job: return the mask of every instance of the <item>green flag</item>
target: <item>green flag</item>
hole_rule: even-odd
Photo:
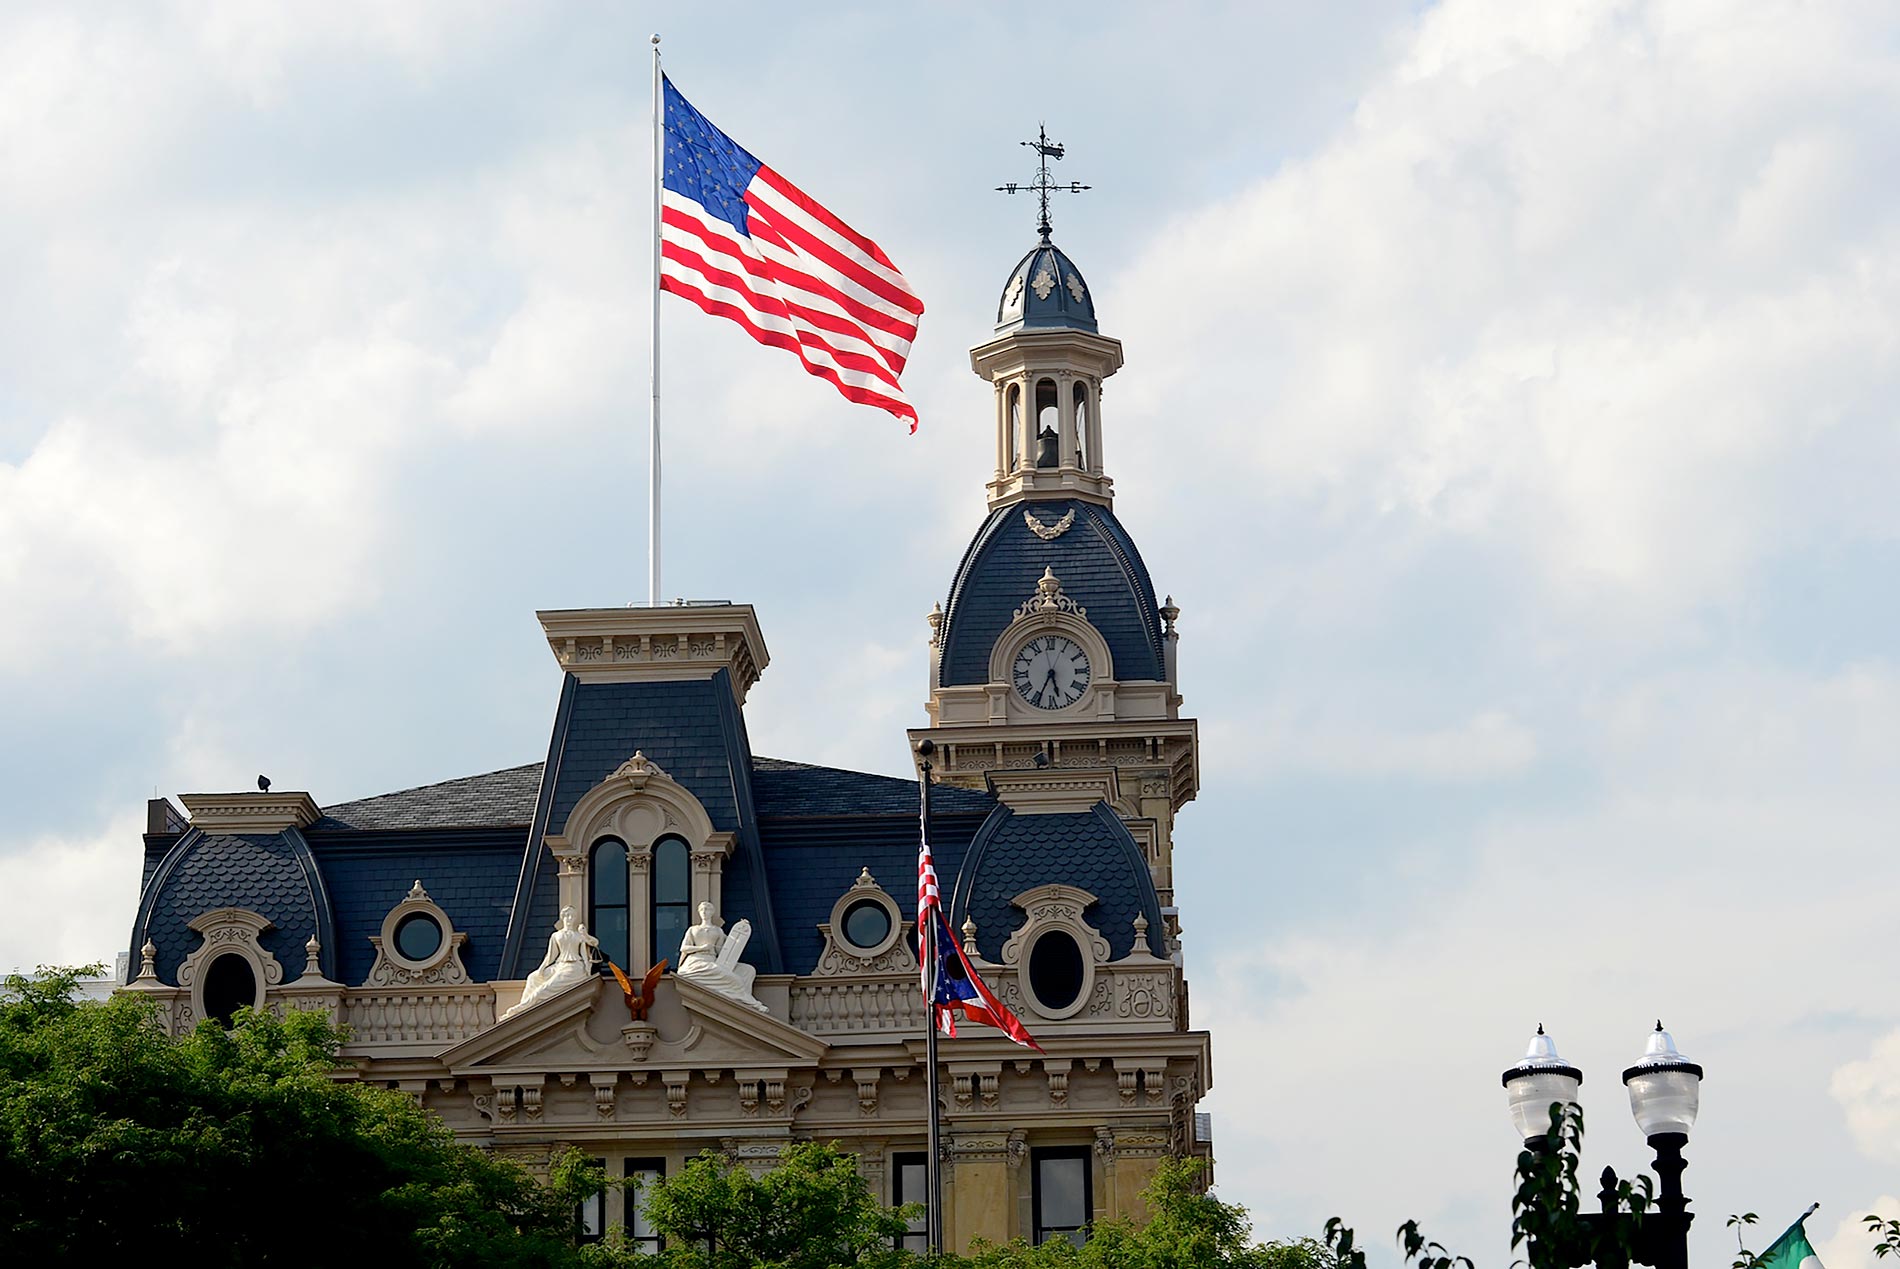
[[[1756,1269],[1825,1269],[1806,1236],[1804,1224],[1806,1217],[1805,1213],[1779,1237],[1756,1261]]]

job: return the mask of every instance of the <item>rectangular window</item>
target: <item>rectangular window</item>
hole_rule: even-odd
[[[916,1202],[928,1205],[929,1200],[926,1170],[926,1155],[922,1152],[903,1152],[890,1155],[893,1206]],[[895,1238],[894,1245],[900,1249],[923,1253],[928,1251],[927,1228],[927,1215],[921,1214],[910,1220],[908,1232]]]
[[[662,1239],[647,1220],[646,1207],[652,1185],[665,1176],[665,1160],[657,1158],[629,1158],[624,1161],[624,1177],[639,1184],[628,1186],[624,1192],[626,1217],[625,1226],[627,1241],[634,1249],[645,1254],[657,1254],[662,1248]]]
[[[584,1199],[577,1206],[576,1215],[579,1241],[583,1243],[599,1242],[604,1236],[606,1228],[605,1190],[598,1191]],[[592,1163],[605,1169],[606,1160],[593,1158]]]
[[[1084,1243],[1092,1204],[1089,1151],[1086,1146],[1037,1148],[1032,1150],[1033,1184],[1034,1240],[1037,1245],[1060,1237],[1080,1246]]]

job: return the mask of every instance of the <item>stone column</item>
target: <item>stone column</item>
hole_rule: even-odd
[[[652,896],[651,873],[653,849],[651,842],[628,845],[629,894],[629,974],[636,978],[645,974],[651,963],[652,927]]]
[[[722,889],[723,863],[735,848],[735,835],[731,833],[714,833],[703,843],[689,848],[691,869],[690,888],[691,910],[697,919],[698,905],[702,902],[711,902],[715,912],[723,919]]]
[[[1056,376],[1059,446],[1059,467],[1072,468],[1077,467],[1077,421],[1075,415],[1072,386],[1075,378],[1070,372],[1058,372]]]

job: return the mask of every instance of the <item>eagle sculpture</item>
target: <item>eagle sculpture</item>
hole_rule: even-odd
[[[616,964],[609,959],[608,964],[621,990],[633,1022],[646,1021],[648,1011],[653,1003],[658,984],[668,962],[664,958],[647,971],[637,992],[625,972]]]

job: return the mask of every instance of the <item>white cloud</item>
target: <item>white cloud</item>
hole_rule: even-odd
[[[1881,1037],[1867,1057],[1843,1064],[1835,1071],[1829,1088],[1834,1098],[1840,1103],[1855,1141],[1867,1157],[1881,1163],[1900,1163],[1900,1029]]]
[[[1125,415],[1195,418],[1208,446],[1253,459],[1245,480],[1277,499],[1320,492],[1358,519],[1400,512],[1426,531],[1481,536],[1521,551],[1562,606],[1587,625],[1682,617],[1707,602],[1731,603],[1765,556],[1848,532],[1900,533],[1892,499],[1816,499],[1799,475],[1818,461],[1890,466],[1900,455],[1885,419],[1900,383],[1900,225],[1867,181],[1891,167],[1893,80],[1876,78],[1855,11],[1752,5],[1747,22],[1694,3],[1509,6],[1453,0],[1423,16],[1413,49],[1329,146],[1168,227],[1105,302],[1142,365],[1119,397]],[[1172,430],[1141,437],[1135,463],[1167,470],[1180,490],[1205,473],[1164,460]]]
[[[124,949],[136,909],[144,809],[113,818],[94,835],[82,837],[47,835],[26,843],[20,852],[0,854],[0,895],[32,895],[32,903],[12,905],[0,927],[0,971],[30,970],[39,965],[76,965],[102,961],[111,972],[117,952]]]
[[[1884,1195],[1867,1203],[1857,1205],[1851,1214],[1840,1219],[1831,1235],[1819,1239],[1810,1234],[1811,1244],[1825,1269],[1875,1269],[1879,1266],[1889,1265],[1892,1261],[1876,1257],[1873,1251],[1875,1239],[1863,1221],[1863,1216],[1869,1214],[1878,1215],[1884,1220],[1900,1219],[1900,1197]]]

